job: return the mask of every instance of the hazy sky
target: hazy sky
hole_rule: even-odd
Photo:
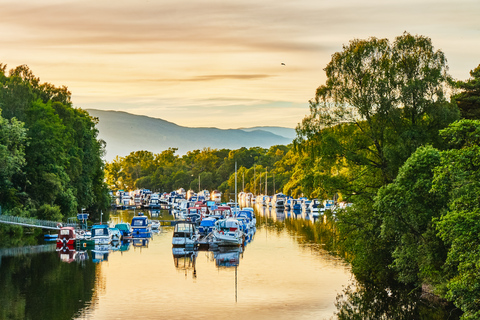
[[[269,125],[295,127],[309,111],[308,104],[318,86],[326,83],[324,69],[333,54],[354,38],[367,38],[371,36],[393,40],[405,31],[430,37],[436,49],[441,49],[446,55],[451,73],[456,79],[467,80],[470,70],[480,64],[480,0],[404,0],[400,1],[378,0],[302,0],[298,1],[264,0],[200,1],[114,0],[78,1],[60,0],[0,1],[0,63],[7,64],[9,69],[22,64],[27,64],[41,81],[68,86],[76,107],[123,111],[164,119],[185,126],[232,128]]]

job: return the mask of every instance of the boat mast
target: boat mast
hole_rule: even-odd
[[[236,210],[237,206],[237,162],[235,162],[235,209],[233,210]]]
[[[256,195],[256,164],[254,164],[254,195]]]
[[[268,177],[268,166],[266,169],[265,187],[265,193],[268,197],[268,183],[267,185]]]

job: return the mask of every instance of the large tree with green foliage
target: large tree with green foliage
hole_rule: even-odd
[[[437,143],[439,130],[458,117],[456,108],[445,101],[445,91],[448,85],[447,65],[443,52],[435,50],[429,38],[405,33],[392,43],[385,39],[372,38],[365,40],[354,39],[339,52],[332,55],[332,59],[325,69],[327,76],[327,83],[318,88],[314,99],[310,101],[310,113],[297,128],[296,144],[299,149],[307,151],[310,158],[305,169],[311,176],[304,180],[305,185],[314,178],[315,184],[312,190],[319,188],[331,195],[338,191],[345,195],[363,195],[372,198],[380,187],[393,181],[400,166],[418,146],[427,143]]]
[[[15,207],[15,212],[55,219],[73,215],[82,208],[92,210],[92,217],[101,210],[107,208],[109,204],[108,192],[103,179],[104,174],[102,157],[105,143],[97,139],[98,131],[95,127],[97,122],[84,111],[72,107],[71,94],[66,87],[57,87],[48,83],[42,83],[26,65],[19,66],[6,73],[6,66],[0,63],[0,106],[4,117],[14,124],[18,119],[24,123],[26,131],[26,138],[20,150],[25,152],[21,170],[16,169],[10,180],[11,186],[9,193],[3,193],[0,201],[2,205]],[[12,136],[11,143],[16,143]],[[8,199],[2,197],[8,194]]]
[[[442,239],[449,246],[445,269],[447,281],[447,297],[465,312],[462,319],[480,319],[480,313],[480,226],[480,120],[461,120],[440,132],[445,141],[445,145],[450,149],[442,152],[442,162],[435,170],[433,190],[439,194],[448,197],[448,208],[437,222],[439,234]]]

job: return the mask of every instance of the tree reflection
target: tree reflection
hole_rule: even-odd
[[[392,279],[391,283],[360,283],[356,281],[350,285],[338,296],[335,304],[337,308],[336,318],[340,320],[370,319],[431,320],[447,319],[452,320],[459,319],[462,313],[459,309],[455,308],[452,304],[440,299],[434,295],[423,292],[421,288],[400,285]],[[336,227],[335,218],[329,211],[317,221],[307,220],[296,215],[290,213],[284,221],[277,220],[270,210],[257,214],[257,226],[266,228],[270,232],[281,232],[285,229],[302,245],[308,245],[315,250],[324,250],[332,255],[345,258],[346,254],[342,246]],[[318,244],[312,247],[311,244]]]
[[[431,295],[423,293],[421,289],[402,286],[382,286],[370,284],[357,284],[348,286],[342,293],[337,296],[337,300],[335,304],[337,308],[336,316],[338,320],[355,319],[385,319],[416,320],[420,319],[425,320],[433,320],[448,319],[452,320],[459,319],[461,311],[450,304]]]

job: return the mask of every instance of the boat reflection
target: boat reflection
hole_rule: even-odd
[[[237,267],[239,264],[240,260],[240,256],[243,251],[242,247],[228,248],[222,248],[220,247],[218,251],[213,251],[216,266],[219,268],[224,268]]]
[[[94,249],[90,252],[92,252],[92,261],[95,263],[99,263],[104,261],[108,261],[108,258],[110,246],[108,245],[95,245]]]
[[[191,247],[172,247],[172,251],[175,268],[179,271],[183,271],[185,275],[185,278],[187,278],[188,272],[192,272],[192,276],[195,280],[196,276],[196,261],[198,252]]]
[[[77,255],[77,251],[74,249],[68,246],[65,246],[61,248],[57,248],[57,250],[59,257],[62,262],[70,263],[74,261],[75,261],[76,255]]]
[[[148,248],[149,240],[150,242],[150,237],[134,237],[132,240],[132,244],[134,248]]]

